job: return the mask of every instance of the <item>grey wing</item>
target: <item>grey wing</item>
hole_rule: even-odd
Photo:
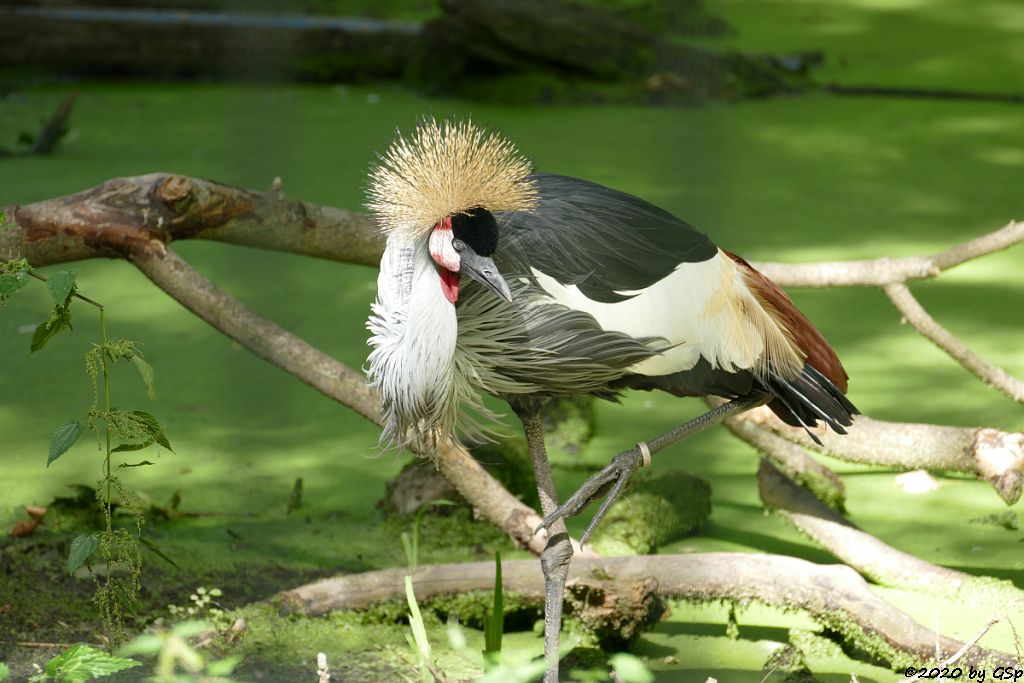
[[[575,285],[591,300],[612,303],[630,298],[619,292],[641,290],[666,277],[681,263],[706,261],[716,255],[718,249],[707,236],[671,214],[637,197],[580,179],[552,174],[534,174],[529,177],[538,187],[538,204],[530,211],[508,212],[497,215],[500,235],[497,257],[499,267],[507,277],[530,276],[532,268],[545,273],[564,285]]]

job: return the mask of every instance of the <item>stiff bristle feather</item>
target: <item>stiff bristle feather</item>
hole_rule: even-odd
[[[399,135],[370,174],[367,209],[373,214],[382,233],[411,240],[424,236],[444,217],[481,207],[494,211],[527,211],[535,205],[537,191],[533,181],[526,178],[532,170],[530,162],[521,155],[512,143],[496,134],[486,132],[469,121],[454,122],[447,120],[440,123],[430,119],[423,121],[409,138]]]

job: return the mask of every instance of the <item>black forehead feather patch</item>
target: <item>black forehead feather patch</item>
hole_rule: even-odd
[[[478,254],[482,256],[491,256],[495,252],[498,241],[498,227],[493,214],[483,207],[476,207],[463,213],[459,213],[452,216],[452,227],[454,236],[467,244]]]

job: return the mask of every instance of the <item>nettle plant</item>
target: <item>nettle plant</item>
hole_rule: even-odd
[[[67,564],[70,574],[85,566],[96,583],[95,603],[101,616],[104,628],[112,643],[123,641],[125,634],[125,615],[132,613],[141,587],[142,548],[147,549],[172,564],[171,560],[143,535],[145,521],[142,502],[138,494],[123,483],[116,470],[152,465],[148,460],[113,462],[119,455],[142,450],[155,445],[172,450],[164,429],[153,415],[144,411],[112,408],[110,385],[111,367],[124,360],[138,371],[151,400],[156,398],[153,382],[153,369],[145,360],[134,342],[127,340],[110,340],[107,335],[106,310],[103,305],[79,293],[74,270],[62,271],[47,277],[35,272],[25,259],[0,261],[0,307],[13,294],[27,285],[32,278],[45,283],[54,304],[49,318],[37,327],[31,339],[30,351],[34,353],[44,348],[51,339],[64,330],[71,329],[71,303],[77,300],[94,307],[99,313],[100,339],[85,354],[85,367],[93,388],[93,401],[83,419],[72,419],[57,427],[53,434],[47,457],[47,467],[67,452],[87,428],[95,434],[99,450],[103,453],[102,474],[96,485],[96,498],[103,520],[102,529],[76,536],[71,543]],[[127,510],[131,521],[127,528],[115,524],[114,509]]]

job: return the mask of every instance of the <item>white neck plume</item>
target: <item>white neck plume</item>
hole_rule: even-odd
[[[426,239],[411,241],[395,233],[388,239],[378,278],[378,292],[367,326],[372,335],[368,342],[373,348],[368,360],[368,383],[380,392],[385,423],[381,439],[381,446],[407,446],[422,450],[433,437],[442,440],[450,435],[458,416],[459,404],[457,382],[453,368],[458,332],[455,306],[444,297],[436,268],[430,256]]]

